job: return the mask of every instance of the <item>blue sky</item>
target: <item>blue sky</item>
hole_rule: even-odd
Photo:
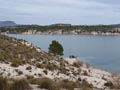
[[[19,24],[36,24],[43,25],[57,23],[68,23],[77,25],[86,24],[90,25],[95,24],[115,24],[120,23],[120,0],[0,0],[0,21],[10,20],[14,21]]]

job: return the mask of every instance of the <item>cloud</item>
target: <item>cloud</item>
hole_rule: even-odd
[[[120,0],[85,0],[88,1],[92,1],[100,3],[113,4],[111,5],[115,4],[118,5],[120,4]]]
[[[1,4],[0,6],[0,10],[1,14],[0,13],[1,20],[13,20],[17,22],[17,23],[26,24],[44,24],[59,23],[63,23],[82,24],[104,24],[115,23],[119,23],[119,14],[120,16],[119,10],[120,6],[119,7],[118,3],[120,4],[120,1],[118,0],[114,0],[114,3],[113,0],[8,0],[10,1],[4,0],[0,0]],[[112,4],[113,3],[115,4]]]

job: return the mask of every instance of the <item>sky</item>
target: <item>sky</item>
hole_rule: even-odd
[[[104,24],[120,24],[120,0],[0,0],[0,21],[4,21],[9,20],[14,21],[18,24],[30,24],[47,25],[57,23],[64,23],[76,25],[85,25]]]

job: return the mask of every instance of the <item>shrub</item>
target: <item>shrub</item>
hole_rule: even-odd
[[[46,78],[42,78],[39,83],[39,86],[38,87],[42,89],[55,90],[54,83],[51,79]]]
[[[36,65],[38,68],[43,68],[43,65],[39,63]]]
[[[92,90],[93,89],[93,85],[88,83],[86,80],[83,80],[80,86],[81,89],[84,90]]]
[[[66,80],[62,80],[64,81],[61,81],[57,83],[57,88],[58,86],[61,90],[63,88],[69,90],[74,90],[74,88],[78,88],[79,86],[79,82],[75,82]]]
[[[39,78],[29,78],[29,82],[32,84],[36,84],[39,85],[41,81],[41,79]]]
[[[22,71],[18,71],[18,75],[22,75],[24,73]]]
[[[12,58],[11,62],[12,62],[11,66],[16,67],[17,67],[22,64],[22,61],[18,59],[14,58]]]
[[[84,71],[83,75],[88,76],[88,72],[86,71]]]
[[[63,46],[57,41],[53,40],[52,43],[51,45],[50,43],[48,50],[49,48],[49,53],[52,53],[56,55],[63,55],[63,50],[64,52]]]
[[[32,68],[33,67],[30,66],[26,67],[26,70],[31,70]]]
[[[33,79],[35,77],[31,75],[27,75],[26,74],[27,80]]]
[[[83,63],[79,61],[78,62],[74,62],[73,65],[73,66],[78,68],[83,65]]]
[[[48,72],[47,70],[46,70],[43,71],[47,76]]]
[[[58,68],[55,64],[50,63],[46,65],[45,68],[50,70],[53,71]]]
[[[8,90],[9,86],[6,78],[3,78],[1,75],[0,78],[0,90]]]
[[[16,63],[12,63],[11,66],[16,67],[18,67],[20,65]]]
[[[22,80],[15,80],[12,86],[12,90],[31,90],[31,88],[28,83],[25,79],[20,79]]]
[[[115,88],[114,87],[113,83],[110,81],[109,81],[105,83],[104,86],[109,87],[111,89]]]

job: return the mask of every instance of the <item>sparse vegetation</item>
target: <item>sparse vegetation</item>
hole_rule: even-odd
[[[76,62],[72,65],[68,62],[64,60],[58,56],[54,55],[50,53],[47,53],[43,51],[42,52],[38,52],[36,47],[33,47],[32,44],[28,44],[27,42],[22,40],[18,40],[14,38],[10,38],[6,36],[0,35],[0,59],[1,65],[3,62],[3,67],[4,68],[0,67],[1,70],[0,75],[6,76],[9,77],[13,76],[17,76],[19,77],[20,75],[25,76],[30,83],[39,85],[39,88],[51,90],[56,90],[65,89],[72,90],[75,88],[79,88],[83,90],[93,90],[93,85],[89,83],[88,79],[95,78],[90,74],[94,74],[91,71],[95,69],[90,68],[89,64],[85,64],[84,63],[80,62]],[[20,80],[14,80],[9,78],[9,79],[1,77],[0,78],[0,90],[18,90],[19,87],[19,90],[31,90],[31,89],[28,82],[24,79]],[[105,83],[101,83],[108,88],[108,87],[111,89],[115,88],[115,90],[120,89],[120,84],[119,79],[116,85],[112,82],[107,82],[104,84]],[[110,76],[111,75],[108,76],[101,74],[100,78],[99,77],[99,75],[96,77],[102,80],[107,81]],[[53,75],[52,79],[53,80],[49,79],[50,74],[51,76]],[[67,79],[65,78],[69,78],[69,80],[64,80],[62,79]],[[96,81],[98,80],[94,80],[94,82],[98,83],[100,83]],[[37,69],[36,72],[32,71],[36,69]],[[83,64],[85,65],[84,66],[84,68],[82,68]],[[43,77],[45,76],[49,77],[47,78]],[[28,74],[25,73],[26,70]],[[85,78],[83,77],[80,76],[85,76]],[[22,71],[22,67],[24,71]],[[14,74],[10,73],[13,72]],[[114,77],[110,79],[112,79],[115,77],[111,76]],[[11,66],[8,65],[10,64]],[[56,76],[59,75],[58,77]]]
[[[58,67],[58,66],[52,63],[47,63],[49,64],[46,64],[45,68],[49,70],[53,71],[59,68]]]
[[[42,78],[40,83],[39,84],[39,88],[43,89],[54,90],[54,84],[52,80],[47,78]]]
[[[8,90],[9,88],[8,82],[6,78],[3,78],[1,75],[0,77],[0,90]]]
[[[22,80],[15,80],[12,85],[12,90],[31,90],[31,88],[28,83],[25,79],[20,79]]]
[[[66,80],[64,80],[59,82],[58,81],[57,86],[62,89],[63,88],[69,90],[74,90],[74,88],[79,88],[80,84],[79,82],[75,82]]]

